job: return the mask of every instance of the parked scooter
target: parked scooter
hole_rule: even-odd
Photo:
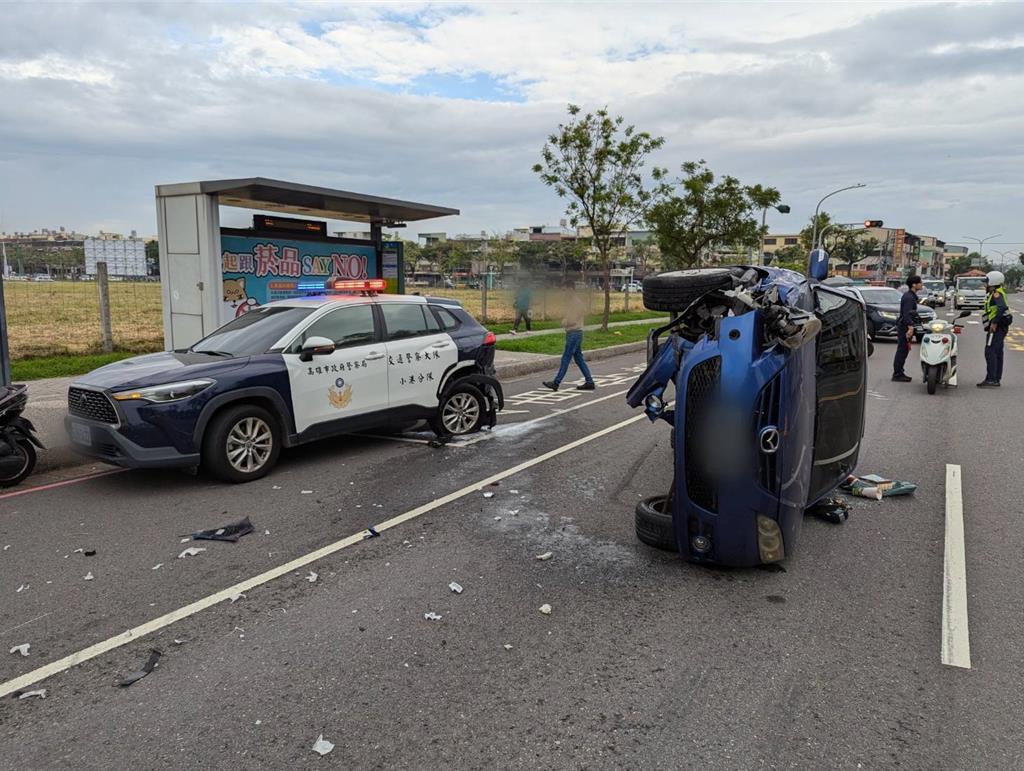
[[[922,370],[928,393],[934,395],[939,385],[957,387],[957,353],[958,349],[957,336],[962,333],[963,326],[955,322],[951,324],[944,320],[937,319],[929,324],[920,346],[920,355]],[[970,315],[970,311],[964,311],[957,317],[957,321]]]
[[[28,400],[27,385],[0,386],[0,487],[10,487],[18,484],[31,474],[36,464],[37,459],[36,448],[43,449],[43,445],[35,435],[35,429],[32,423],[22,415]]]

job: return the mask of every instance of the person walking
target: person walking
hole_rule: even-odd
[[[527,283],[523,283],[520,287],[514,300],[514,304],[515,318],[511,332],[513,334],[517,334],[520,320],[525,322],[526,331],[531,331],[531,316],[530,307],[532,300],[532,291],[530,287]]]
[[[559,370],[553,380],[543,382],[544,386],[554,391],[558,390],[561,382],[565,376],[571,361],[575,361],[584,378],[584,383],[577,386],[575,390],[594,390],[596,386],[582,352],[583,331],[586,309],[585,304],[576,292],[574,280],[566,280],[564,284],[564,300],[565,304],[562,323],[565,333],[565,343]]]
[[[897,348],[894,359],[892,380],[896,382],[912,382],[912,378],[905,373],[904,368],[915,332],[915,326],[918,319],[918,297],[917,292],[922,288],[923,284],[921,277],[917,275],[911,275],[906,281],[907,289],[901,298],[899,316],[896,322],[897,340]]]
[[[1003,368],[1004,348],[1005,337],[1012,320],[1009,310],[1004,285],[1005,275],[999,271],[989,271],[986,276],[987,291],[983,312],[986,335],[985,357],[986,361],[986,379],[976,385],[983,388],[1000,387]]]

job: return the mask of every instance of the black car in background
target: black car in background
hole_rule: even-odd
[[[855,293],[866,305],[867,329],[869,339],[874,341],[880,338],[895,339],[897,335],[896,323],[900,312],[901,291],[890,287],[872,286],[851,286],[844,289]],[[915,325],[915,339],[919,342],[925,331],[925,326],[935,319],[935,313],[933,309],[919,303]]]

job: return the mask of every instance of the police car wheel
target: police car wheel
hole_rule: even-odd
[[[671,511],[666,511],[668,498],[663,495],[647,498],[638,502],[635,511],[635,528],[638,539],[649,546],[668,551],[678,551]]]
[[[473,433],[479,430],[486,416],[486,399],[478,388],[470,384],[464,384],[455,386],[444,395],[438,408],[438,413],[431,421],[431,427],[438,436],[457,436]]]
[[[216,477],[231,482],[245,482],[263,477],[275,465],[280,453],[281,443],[280,432],[276,422],[266,410],[255,405],[241,405],[225,409],[214,418],[204,438],[203,459],[204,466]]]

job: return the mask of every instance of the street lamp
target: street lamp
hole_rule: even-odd
[[[866,185],[862,183],[858,183],[853,185],[841,188],[831,192],[819,200],[815,210],[813,222],[811,246],[813,250],[817,243],[817,230],[818,218],[821,205],[826,199],[843,191],[865,187]]]
[[[1001,236],[1001,234],[994,234],[996,235],[991,235],[984,238],[980,239],[976,237],[968,236],[962,236],[964,239],[978,242],[979,246],[978,252],[980,257],[984,260],[983,248],[983,244],[987,241],[997,237]]]
[[[768,208],[773,208],[781,214],[788,214],[791,210],[790,206],[785,204],[781,204],[776,206],[767,206],[763,208],[762,218],[761,235],[762,242],[759,249],[758,262],[759,267],[764,265],[764,240],[766,224],[766,216]]]

